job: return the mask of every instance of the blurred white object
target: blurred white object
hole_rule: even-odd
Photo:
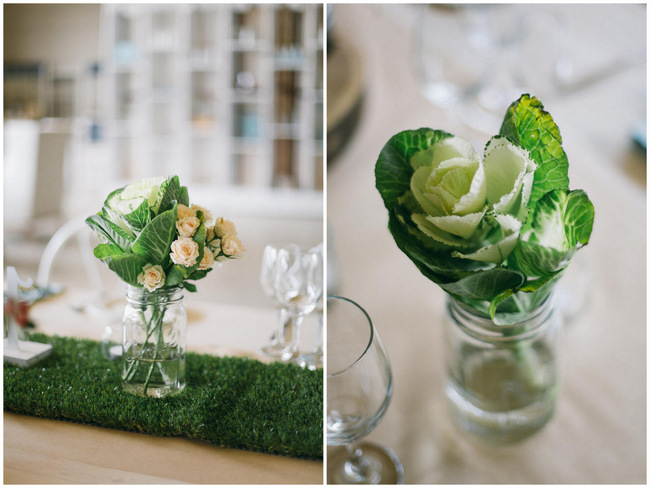
[[[327,241],[327,260],[326,264],[327,268],[327,295],[336,295],[339,287],[339,267],[336,250],[335,239],[333,228],[330,222],[328,222]]]
[[[322,245],[309,249],[293,244],[278,249],[273,272],[273,279],[275,295],[281,305],[285,307],[288,313],[292,329],[292,340],[282,355],[282,360],[290,361],[311,369],[308,359],[300,355],[298,348],[300,340],[300,330],[304,317],[314,310],[322,295],[323,289],[323,258]]]
[[[557,284],[554,296],[556,306],[563,315],[565,326],[569,326],[587,307],[591,301],[590,290],[590,285],[592,278],[592,273],[583,257],[578,252]]]
[[[21,230],[30,219],[33,213],[37,164],[39,125],[38,121],[28,120],[6,120],[4,126],[4,208],[11,211],[4,211],[4,219],[5,231]]]
[[[468,125],[481,131],[493,131],[498,125],[506,107],[523,92],[515,71],[518,61],[518,48],[525,35],[523,12],[514,5],[468,5],[459,6],[441,5],[423,6],[420,12],[416,43],[416,67],[424,95],[435,105],[447,109]]]
[[[286,307],[280,305],[275,293],[275,273],[278,248],[268,244],[264,249],[260,274],[260,284],[265,294],[274,300],[279,307],[277,328],[272,335],[269,343],[263,346],[260,351],[267,356],[275,358],[281,358],[291,342],[292,330],[292,323],[289,319]]]
[[[14,232],[29,230],[32,219],[51,218],[55,219],[61,216],[63,204],[64,179],[64,168],[71,136],[66,130],[57,130],[47,118],[40,121],[26,120],[6,120],[4,130],[5,151],[4,156],[4,206],[12,211],[5,213],[5,229]]]
[[[76,236],[79,247],[79,253],[81,257],[89,279],[91,286],[99,290],[105,291],[96,264],[97,260],[93,257],[93,248],[90,242],[91,231],[85,223],[85,219],[80,217],[71,220],[66,223],[52,236],[46,247],[40,260],[37,277],[37,284],[42,287],[50,286],[50,273],[56,257],[60,250],[71,238]]]
[[[110,307],[115,300],[115,295],[102,277],[100,266],[103,266],[99,259],[95,258],[93,251],[94,243],[94,235],[85,222],[85,217],[77,217],[68,221],[56,231],[49,241],[43,253],[38,267],[37,282],[38,286],[55,292],[63,291],[63,285],[51,281],[52,270],[58,256],[65,245],[74,239],[77,245],[76,252],[83,264],[88,282],[90,295],[84,302],[71,305],[75,310],[102,318],[104,322],[104,330],[102,334],[102,345],[104,354],[110,359],[116,359],[121,357],[122,348],[121,343],[121,321],[122,307]],[[121,301],[116,302],[121,305]]]
[[[47,356],[52,352],[52,345],[33,342],[27,340],[23,341],[18,339],[18,326],[14,318],[14,309],[18,304],[18,289],[20,285],[25,286],[31,286],[31,280],[25,281],[20,279],[14,267],[7,267],[7,289],[6,293],[7,299],[11,312],[7,314],[5,318],[8,322],[8,337],[4,340],[3,349],[4,361],[13,364],[24,367],[28,366]]]
[[[122,310],[117,311],[109,306],[114,298],[113,290],[102,276],[101,268],[103,267],[99,259],[95,258],[93,251],[95,238],[91,230],[87,225],[84,217],[77,217],[68,221],[56,231],[49,241],[40,259],[37,277],[38,286],[59,291],[63,288],[62,284],[52,282],[51,275],[57,258],[66,244],[74,239],[77,245],[76,253],[83,265],[89,288],[92,297],[84,304],[74,306],[77,310],[92,313],[96,315],[103,316],[107,319],[120,319]]]

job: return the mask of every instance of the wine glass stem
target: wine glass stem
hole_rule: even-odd
[[[291,336],[287,342],[287,351],[285,355],[283,355],[283,359],[287,360],[294,359],[298,357],[298,347],[300,339],[300,332],[301,326],[303,319],[303,315],[299,314],[290,314],[289,313],[290,317],[288,321],[290,325],[288,326],[291,330]]]
[[[346,445],[346,448],[348,456],[344,466],[345,477],[355,483],[373,484],[377,482],[377,478],[379,475],[372,462],[365,457],[364,457],[362,449],[357,445]]]
[[[318,313],[317,334],[316,343],[312,352],[318,354],[322,354],[323,338],[323,313],[321,309]]]
[[[276,340],[279,346],[283,348],[292,343],[292,321],[290,315],[285,307],[281,307],[279,311],[278,326],[278,330],[276,336]]]

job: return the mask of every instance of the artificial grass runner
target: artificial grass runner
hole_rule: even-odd
[[[186,354],[186,387],[180,394],[165,398],[143,398],[126,393],[121,390],[120,363],[106,358],[102,353],[100,342],[39,334],[33,334],[31,340],[54,345],[49,357],[26,369],[4,363],[4,409],[11,412],[55,419],[60,419],[129,431],[136,431],[158,436],[177,436],[200,439],[221,446],[310,459],[322,459],[323,433],[323,370],[310,371],[291,364],[279,363],[266,364],[247,358],[221,357],[192,353]]]

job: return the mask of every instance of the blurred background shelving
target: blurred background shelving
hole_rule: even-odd
[[[293,189],[298,203],[302,194],[322,191],[322,71],[316,67],[323,62],[322,7],[315,5],[162,5],[154,6],[113,4],[104,6],[102,12],[104,35],[108,53],[103,81],[105,88],[106,134],[111,150],[113,178],[131,180],[153,174],[179,172],[179,160],[183,161],[181,179],[199,183],[213,189],[234,188],[243,194],[281,188]]]
[[[5,216],[5,233],[50,233],[71,217],[98,209],[100,196],[133,180],[153,175],[177,174],[192,191],[193,200],[226,215],[321,220],[323,209],[323,6],[314,4],[69,4],[4,5],[5,41],[4,71],[5,209],[9,202],[19,211]]]

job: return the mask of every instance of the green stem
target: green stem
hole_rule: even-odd
[[[166,304],[160,305],[158,297],[157,296],[153,316],[156,317],[155,329],[158,331],[158,335],[155,346],[153,358],[143,387],[143,392],[146,397],[147,391],[153,371],[156,365],[156,361],[158,358],[160,345],[163,339],[162,334],[162,324],[166,308]]]
[[[147,324],[147,334],[143,346],[143,350],[148,343],[149,339],[156,328],[151,326],[151,321],[147,321],[143,312],[141,310],[140,314],[142,318],[142,322]],[[124,376],[124,381],[130,381],[135,374],[137,370],[137,366],[139,366],[139,361],[133,361],[129,366],[129,368]]]
[[[160,345],[162,338],[162,323],[166,310],[166,303],[161,303],[160,297],[156,296],[155,302],[151,305],[153,309],[151,319],[147,322],[145,317],[144,312],[140,312],[143,322],[147,323],[147,334],[144,342],[142,346],[142,351],[145,351],[150,339],[154,332],[158,331],[158,337],[156,341],[152,362],[147,373],[143,388],[143,394],[146,396],[153,371],[155,367],[155,362],[158,357]],[[124,376],[124,381],[130,381],[135,374],[140,364],[140,360],[135,359],[129,366],[129,368]]]

